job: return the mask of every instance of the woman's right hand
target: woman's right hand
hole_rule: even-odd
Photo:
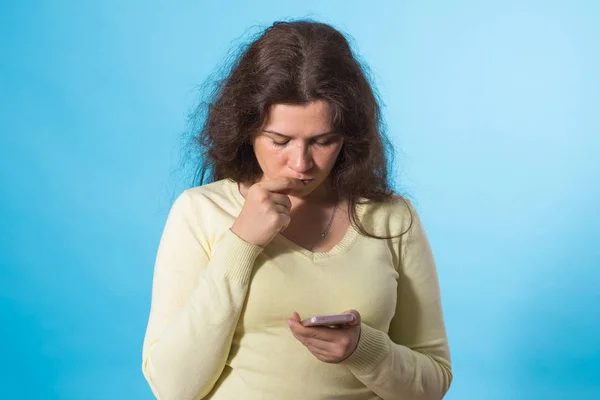
[[[294,179],[281,178],[272,180],[259,182],[249,188],[245,197],[245,202],[239,215],[231,228],[232,232],[248,243],[259,246],[264,247],[272,241],[274,237],[287,227],[291,220],[290,216],[291,202],[287,194],[293,190],[302,186],[301,182]]]

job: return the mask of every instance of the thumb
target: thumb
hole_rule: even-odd
[[[290,318],[292,321],[301,322],[301,319],[298,313],[297,312],[293,312],[292,317]]]
[[[350,322],[346,325],[349,326],[356,326],[361,324],[361,317],[359,312],[355,310],[351,309],[349,310],[344,311],[345,314],[352,314],[355,316],[354,317],[353,321]]]

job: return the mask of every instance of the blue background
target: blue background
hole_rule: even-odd
[[[448,399],[600,399],[600,392],[600,3],[596,1],[386,1],[218,2],[114,1],[97,2],[55,1],[3,2],[0,11],[0,220],[0,344],[0,399],[152,399],[141,373],[141,347],[148,314],[154,256],[169,206],[186,182],[179,170],[181,141],[187,114],[197,99],[196,87],[215,71],[233,45],[241,43],[249,28],[284,18],[311,17],[326,21],[349,33],[362,59],[368,63],[383,99],[389,132],[398,148],[397,182],[414,200],[426,226],[438,263],[455,377]]]

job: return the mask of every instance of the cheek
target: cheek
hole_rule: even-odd
[[[319,162],[318,160],[319,165],[323,166],[332,167],[337,159],[341,150],[341,146],[337,147],[323,150],[319,155]]]
[[[277,169],[286,164],[287,158],[285,152],[278,149],[267,148],[266,146],[254,152],[263,170],[272,170]]]

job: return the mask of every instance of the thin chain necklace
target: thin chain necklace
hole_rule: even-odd
[[[318,244],[320,240],[326,236],[329,232],[333,222],[336,211],[337,210],[339,201],[336,201],[335,205],[333,210],[329,221],[324,231],[320,234],[320,238],[316,240],[316,242],[311,246],[309,250],[312,251],[314,247]]]

